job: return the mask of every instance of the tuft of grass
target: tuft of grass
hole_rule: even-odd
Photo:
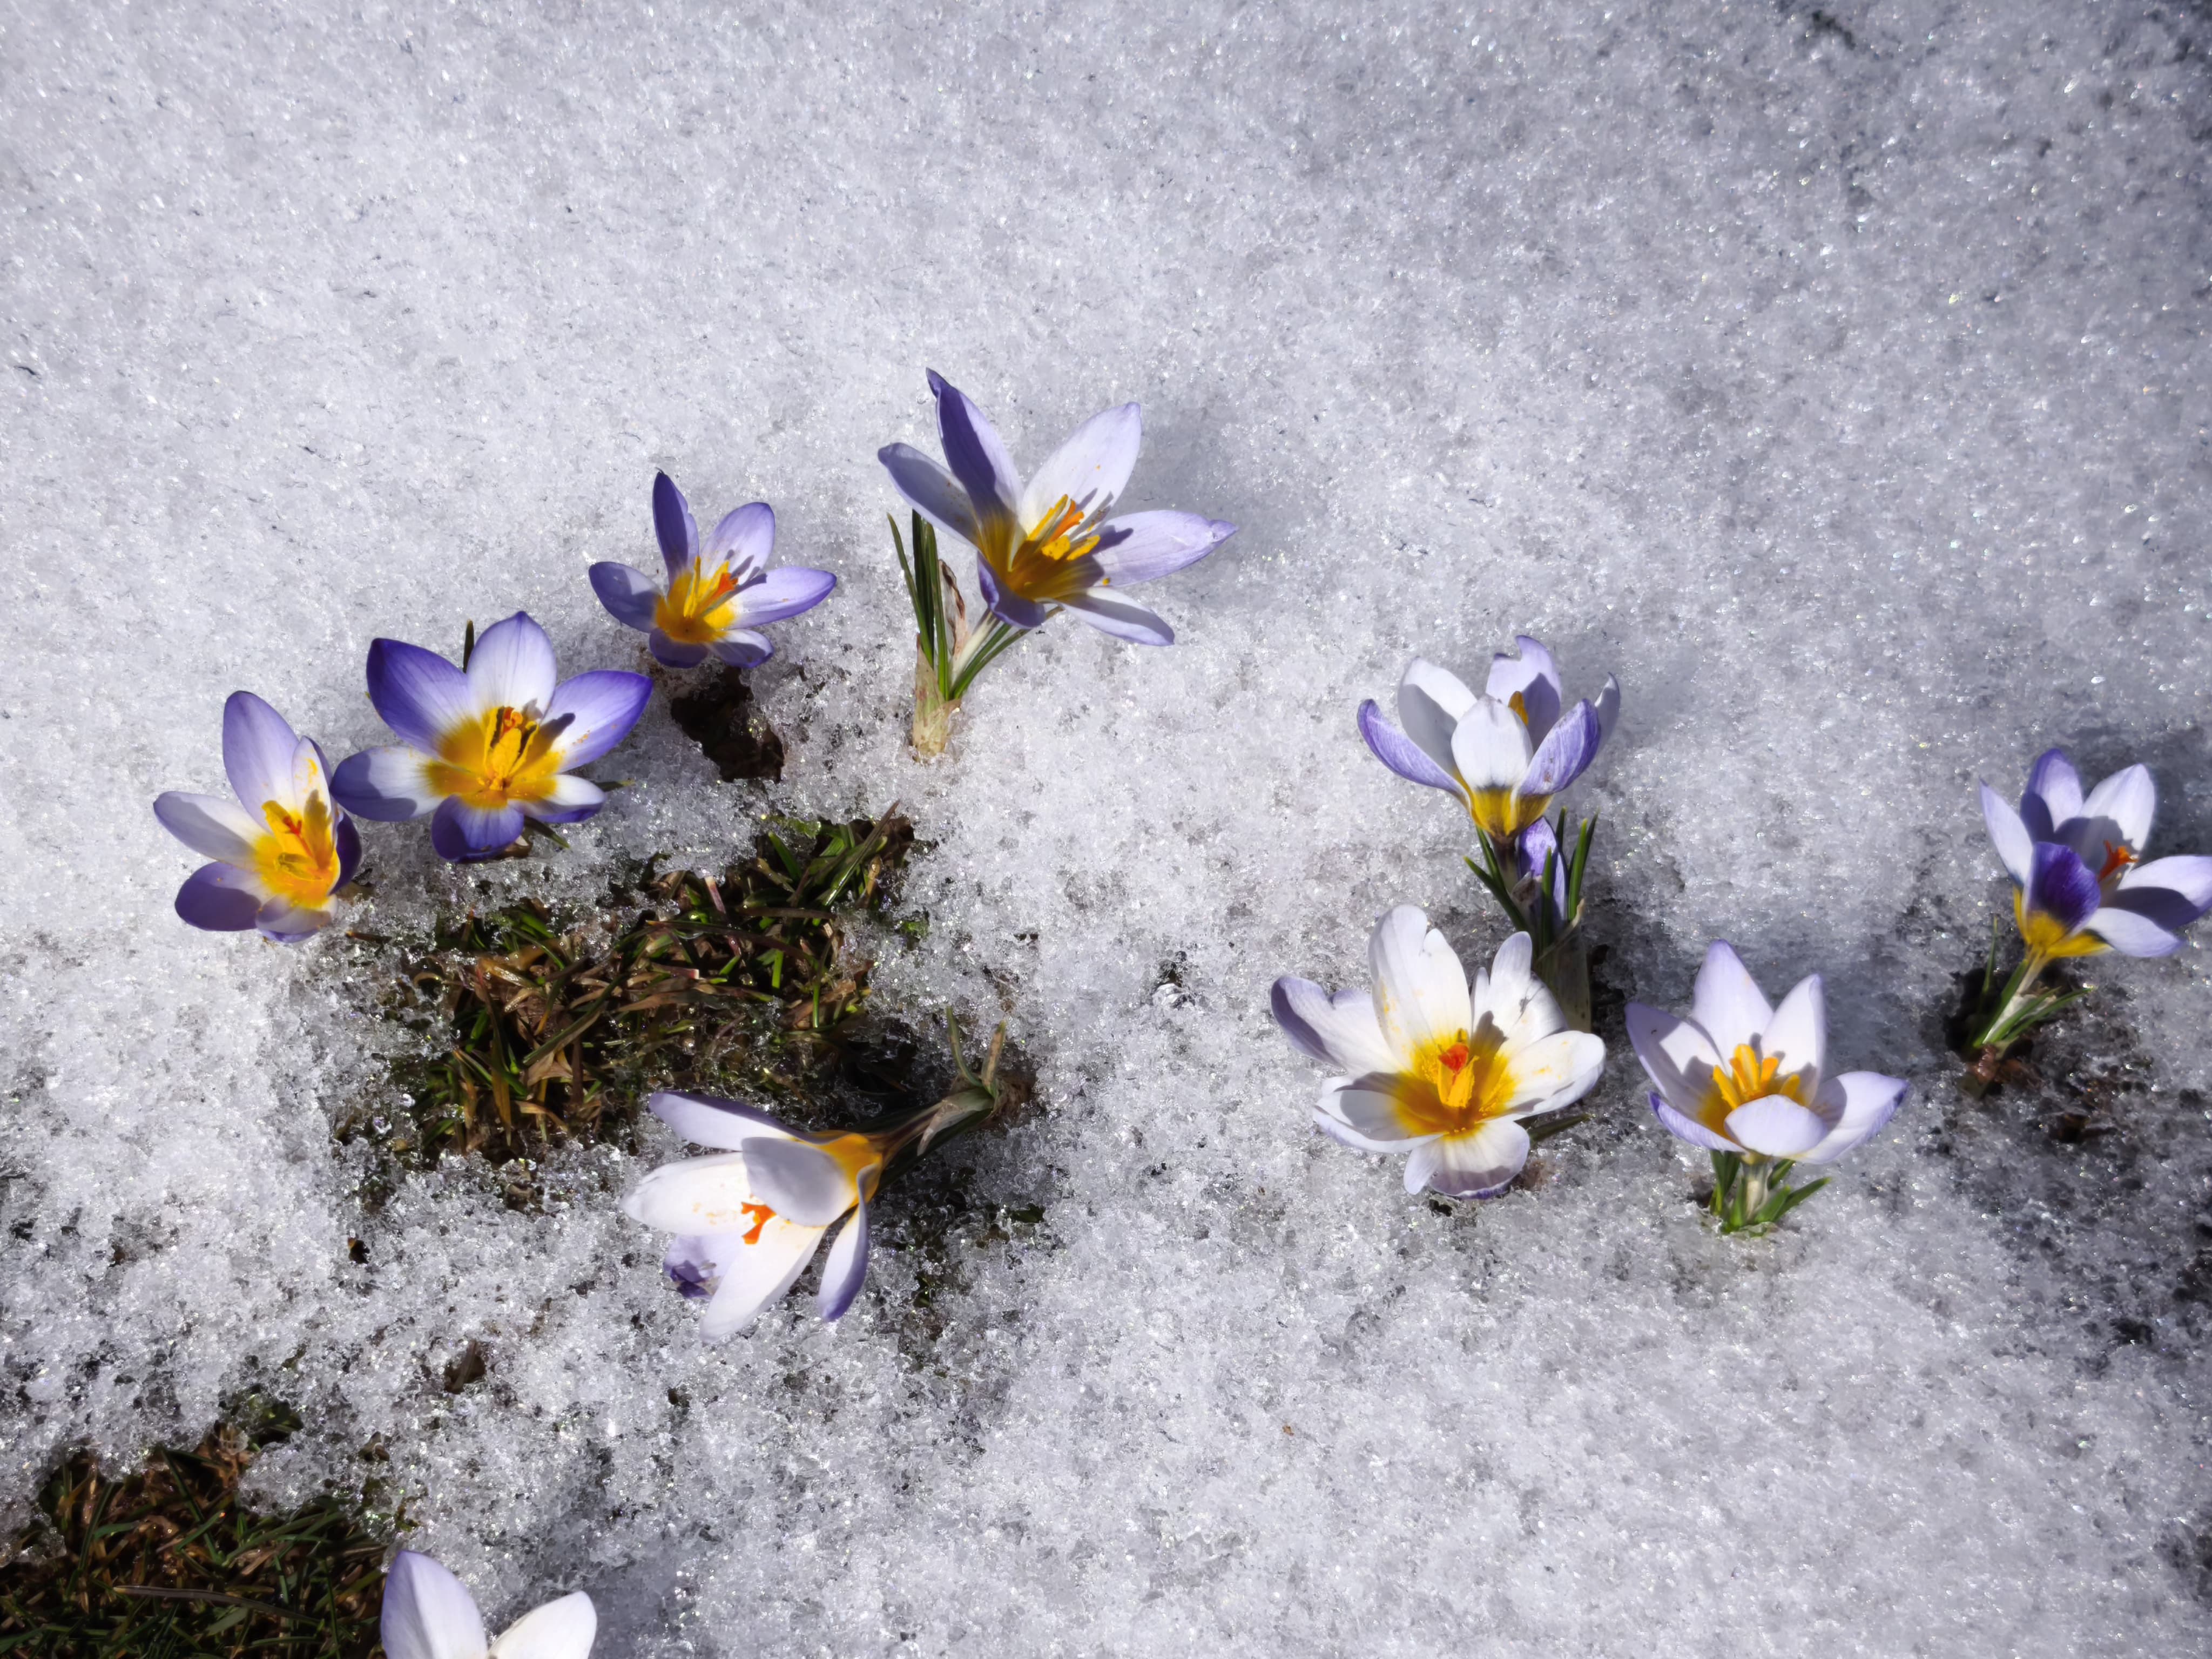
[[[851,957],[840,917],[881,905],[913,842],[912,825],[893,808],[872,823],[771,818],[750,857],[715,876],[647,866],[593,919],[561,920],[533,899],[440,926],[428,951],[405,962],[397,1014],[434,1032],[441,1051],[398,1062],[393,1074],[414,1108],[386,1150],[430,1162],[444,1152],[481,1152],[497,1163],[532,1156],[562,1140],[597,1140],[630,1124],[644,1096],[658,1087],[734,1090],[789,1097],[817,1095],[823,1073],[857,1047],[852,1023],[867,997],[870,963]]]
[[[0,1655],[52,1659],[229,1659],[250,1654],[276,1659],[367,1659],[377,1648],[386,1547],[343,1501],[325,1497],[292,1510],[265,1514],[240,1501],[236,1488],[257,1452],[252,1439],[228,1424],[212,1431],[197,1449],[157,1449],[137,1474],[108,1480],[89,1451],[70,1456],[40,1492],[41,1519],[16,1536],[0,1574]]]

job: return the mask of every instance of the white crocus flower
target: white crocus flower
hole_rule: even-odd
[[[589,1596],[579,1591],[540,1606],[494,1639],[488,1642],[480,1613],[470,1591],[454,1575],[427,1555],[401,1550],[387,1570],[380,1632],[387,1659],[587,1659],[596,1635],[596,1612]]]

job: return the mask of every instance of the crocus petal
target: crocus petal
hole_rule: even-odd
[[[711,1342],[742,1329],[787,1291],[813,1255],[825,1231],[823,1227],[797,1225],[779,1214],[764,1224],[757,1243],[741,1247],[724,1265],[720,1284],[700,1322],[701,1340]]]
[[[1390,1070],[1396,1060],[1380,1028],[1369,992],[1347,989],[1331,996],[1316,983],[1289,975],[1275,981],[1271,992],[1271,1011],[1275,1020],[1295,1047],[1310,1057],[1355,1074]]]
[[[495,808],[479,808],[468,805],[457,797],[449,797],[441,802],[431,819],[431,839],[434,852],[450,861],[471,861],[489,856],[508,847],[525,832],[526,819],[520,807],[511,805]]]
[[[708,537],[702,562],[708,568],[720,564],[735,571],[765,567],[772,555],[775,530],[775,514],[769,504],[757,501],[742,506],[723,516]]]
[[[554,690],[545,705],[544,718],[548,724],[564,720],[568,722],[556,740],[562,771],[587,764],[611,751],[628,736],[641,714],[651,694],[652,682],[645,676],[621,671],[592,671],[570,678]]]
[[[326,907],[303,907],[283,896],[271,896],[263,902],[254,918],[254,927],[270,939],[281,943],[297,943],[321,931],[332,920],[332,912]]]
[[[1401,1078],[1395,1072],[1371,1073],[1358,1078],[1332,1079],[1324,1087],[1322,1109],[1358,1137],[1359,1144],[1378,1150],[1400,1150],[1405,1143],[1422,1141],[1432,1137],[1433,1131],[1410,1127],[1400,1109]]]
[[[239,799],[251,813],[258,814],[264,802],[273,801],[290,811],[300,805],[294,791],[295,763],[300,742],[291,726],[268,703],[251,692],[237,691],[227,699],[224,710],[222,742],[225,772]]]
[[[1620,687],[1616,678],[1609,673],[1593,707],[1600,726],[1601,739],[1608,738],[1617,720],[1620,701]]]
[[[1822,1142],[1829,1127],[1818,1115],[1785,1096],[1771,1095],[1751,1101],[1729,1113],[1725,1121],[1729,1135],[1749,1152],[1768,1157],[1796,1159]]]
[[[1396,699],[1400,724],[1407,737],[1447,775],[1454,771],[1453,736],[1457,726],[1477,702],[1476,695],[1449,672],[1418,657],[1408,666],[1400,685]]]
[[[2048,915],[2067,933],[2081,927],[2098,909],[2100,890],[2097,879],[2071,848],[2056,842],[2039,842],[2033,848],[2028,880],[2022,891],[2021,901],[2026,911]]]
[[[1532,972],[1533,946],[1528,933],[1516,932],[1499,945],[1487,975],[1479,976],[1472,1000],[1474,1021],[1479,1025],[1486,1016],[1504,1037],[1502,1052],[1509,1057],[1527,1044],[1548,1037],[1565,1026],[1565,1017],[1554,996]]]
[[[1049,613],[1042,604],[1023,598],[1003,586],[988,562],[979,558],[976,571],[979,590],[989,611],[1014,629],[1031,629],[1042,625]]]
[[[465,672],[480,708],[544,708],[554,691],[557,673],[555,655],[549,636],[526,612],[518,612],[490,626],[478,635]]]
[[[1492,1120],[1469,1134],[1437,1137],[1416,1148],[1408,1161],[1404,1180],[1408,1193],[1418,1193],[1424,1186],[1441,1195],[1455,1198],[1488,1198],[1504,1191],[1525,1167],[1531,1145],[1527,1132],[1516,1121]]]
[[[651,1170],[622,1201],[624,1213],[655,1230],[689,1236],[750,1231],[759,1215],[746,1156],[735,1151],[678,1161]],[[746,1138],[752,1141],[769,1139],[755,1127]],[[750,1213],[744,1206],[757,1204]]]
[[[1376,757],[1397,775],[1411,781],[1458,794],[1459,787],[1455,780],[1401,731],[1387,723],[1374,699],[1361,703],[1357,718],[1361,734]]]
[[[489,1659],[587,1659],[595,1638],[597,1624],[595,1609],[588,1594],[575,1592],[540,1607],[508,1628],[490,1647]]]
[[[1381,919],[1370,939],[1370,963],[1376,991],[1377,1022],[1401,1065],[1408,1065],[1425,1045],[1446,1043],[1471,1030],[1471,996],[1462,966],[1441,933],[1430,927],[1424,913],[1416,907],[1401,904]]]
[[[1531,754],[1527,729],[1508,706],[1486,698],[1478,700],[1461,720],[1452,733],[1450,753],[1455,768],[1469,791],[1511,790],[1520,787],[1529,770]]]
[[[568,773],[555,776],[545,795],[540,799],[520,804],[526,817],[547,824],[566,824],[584,822],[597,813],[607,798],[603,789],[592,781]]]
[[[1827,1133],[1816,1146],[1799,1156],[1797,1161],[1818,1165],[1833,1162],[1877,1133],[1893,1116],[1907,1090],[1906,1081],[1869,1072],[1844,1073],[1823,1083],[1814,1107],[1828,1126]]]
[[[1598,752],[1604,737],[1596,714],[1587,700],[1577,703],[1550,729],[1528,764],[1524,777],[1516,781],[1523,795],[1547,797],[1563,792],[1584,771]]]
[[[203,866],[182,884],[173,902],[177,915],[191,927],[207,931],[244,931],[252,928],[266,895],[258,881],[246,872],[223,862]]]
[[[774,646],[766,635],[750,629],[739,628],[731,629],[708,647],[713,655],[729,665],[741,669],[756,667],[769,659],[774,654]]]
[[[154,812],[164,828],[191,850],[226,864],[250,869],[254,865],[254,843],[268,832],[267,825],[235,802],[212,795],[168,791],[155,799]]]
[[[488,1648],[479,1611],[470,1592],[450,1571],[427,1556],[403,1549],[387,1569],[381,1608],[380,1633],[387,1659],[483,1659]]]
[[[890,474],[895,486],[909,504],[944,531],[973,544],[980,544],[980,533],[974,508],[965,490],[934,459],[902,442],[880,448],[878,458]]]
[[[1763,1035],[1773,1015],[1773,1009],[1731,946],[1721,940],[1711,944],[1693,992],[1692,1017],[1710,1038],[1721,1056],[1731,1056],[1736,1048]]]
[[[640,631],[649,631],[653,626],[657,605],[662,592],[645,574],[617,562],[604,562],[592,564],[588,570],[590,583],[606,611],[622,624]]]
[[[759,1108],[723,1097],[665,1091],[651,1095],[647,1105],[651,1113],[691,1143],[734,1151],[749,1139],[791,1137],[793,1132],[778,1119]]]
[[[1079,619],[1103,632],[1129,643],[1160,647],[1172,645],[1175,635],[1170,625],[1152,611],[1125,599],[1107,595],[1095,589],[1066,596],[1060,603]]]
[[[1709,1129],[1677,1109],[1661,1094],[1655,1092],[1646,1097],[1662,1125],[1671,1134],[1687,1144],[1709,1151],[1738,1153],[1744,1150],[1737,1143]]]
[[[671,583],[699,556],[700,544],[696,522],[684,495],[665,473],[657,473],[652,496],[655,532]]]
[[[353,879],[361,862],[362,848],[358,828],[351,818],[341,812],[333,829],[333,846],[338,860],[338,872],[333,892],[343,891]]]
[[[1987,830],[1999,858],[2015,884],[2024,886],[2028,878],[2034,843],[2020,815],[1985,783],[1980,786],[1981,802]]]
[[[344,811],[372,821],[404,823],[432,812],[441,799],[430,782],[426,756],[410,747],[386,746],[362,751],[349,757],[336,769],[331,780],[331,796]]]
[[[2107,905],[2142,913],[2171,931],[2190,925],[2212,907],[2212,857],[2185,855],[2167,858],[2131,866],[2121,877],[2118,890],[2106,902]]]
[[[2054,840],[2057,826],[2081,815],[2083,799],[2079,776],[2062,750],[2055,748],[2044,752],[2032,766],[2021,806],[2021,817],[2033,841]]]
[[[823,1321],[835,1322],[848,1310],[865,1281],[870,1251],[868,1207],[864,1200],[857,1204],[837,1236],[826,1259],[817,1300],[817,1313]]]
[[[2093,822],[2101,821],[2116,828],[2117,835],[2099,836],[2130,849],[2138,849],[2147,844],[2155,811],[2157,787],[2148,768],[2136,763],[2101,781],[2084,801],[2080,816]]]
[[[763,580],[742,590],[737,608],[743,624],[750,627],[763,626],[800,614],[822,602],[836,586],[837,579],[832,573],[801,567],[786,566],[769,571]]]
[[[1237,531],[1237,526],[1182,511],[1154,510],[1111,519],[1099,527],[1099,541],[1091,555],[1105,577],[1116,585],[1142,582],[1172,574],[1207,556]]]
[[[1550,652],[1528,635],[1517,637],[1518,658],[1500,653],[1493,657],[1486,686],[1486,695],[1497,701],[1509,703],[1517,693],[1521,697],[1532,742],[1540,743],[1556,721],[1564,700],[1561,681]]]
[[[1502,1109],[1518,1116],[1563,1108],[1585,1097],[1597,1083],[1603,1069],[1606,1054],[1603,1040],[1590,1033],[1562,1030],[1536,1040],[1510,1054],[1510,1073],[1514,1090]]]
[[[1315,1127],[1334,1141],[1360,1152],[1382,1154],[1402,1153],[1407,1150],[1403,1140],[1373,1140],[1352,1129],[1341,1115],[1337,1104],[1337,1095],[1347,1079],[1337,1079],[1324,1086],[1322,1101],[1314,1115]]]
[[[711,653],[706,646],[692,643],[677,641],[656,626],[650,630],[648,644],[651,654],[665,666],[676,669],[694,667],[707,660]]]
[[[801,1226],[825,1227],[843,1215],[858,1200],[855,1182],[836,1159],[805,1142],[787,1138],[763,1137],[740,1143],[755,1193],[778,1214]]]
[[[2181,938],[2139,911],[2114,905],[2098,909],[2082,926],[2082,932],[2096,935],[2113,950],[2130,957],[2161,957],[2174,953],[2183,944]]]
[[[1780,1060],[1782,1074],[1800,1074],[1806,1079],[1805,1093],[1816,1091],[1825,1066],[1826,1037],[1824,985],[1820,974],[1810,975],[1787,994],[1761,1034],[1760,1054]]]
[[[994,520],[1012,522],[1021,496],[1020,481],[1004,444],[986,416],[969,398],[933,370],[927,378],[937,403],[942,447],[949,471],[964,489],[975,511],[979,524],[988,533]]]
[[[1633,1001],[1626,1007],[1626,1023],[1632,1046],[1652,1084],[1680,1113],[1696,1110],[1711,1085],[1711,1073],[1722,1066],[1722,1057],[1708,1034],[1696,1022]]]
[[[1024,526],[1035,527],[1063,496],[1087,517],[1101,511],[1122,494],[1138,456],[1141,440],[1140,405],[1133,402],[1097,413],[1081,424],[1040,467],[1021,491],[1018,514]]]
[[[443,736],[454,726],[477,718],[479,708],[469,678],[441,655],[401,641],[381,638],[372,641],[367,656],[368,695],[380,718],[406,744],[434,754]]]

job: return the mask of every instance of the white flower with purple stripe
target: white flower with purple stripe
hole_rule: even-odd
[[[2180,931],[2212,908],[2212,856],[2173,856],[2142,862],[2156,807],[2156,784],[2146,767],[2134,764],[2106,777],[2085,796],[2078,775],[2062,750],[2053,748],[2035,761],[2017,812],[1984,783],[1979,791],[1988,832],[2014,885],[2015,919],[2032,963],[2112,951],[2131,957],[2161,957],[2180,948]]]
[[[848,1310],[865,1280],[869,1257],[869,1206],[894,1148],[884,1138],[854,1132],[823,1136],[804,1135],[764,1111],[732,1100],[660,1091],[648,1102],[652,1112],[690,1142],[720,1151],[661,1167],[649,1174],[623,1201],[624,1212],[651,1227],[678,1235],[663,1263],[669,1277],[686,1296],[708,1303],[700,1328],[702,1339],[713,1341],[744,1328],[789,1289],[834,1227],[839,1230],[823,1271],[816,1307],[822,1319],[835,1321]]]
[[[1293,977],[1278,979],[1270,995],[1273,1018],[1296,1048],[1341,1073],[1324,1082],[1315,1121],[1322,1132],[1361,1151],[1410,1154],[1404,1181],[1409,1194],[1426,1188],[1449,1198],[1488,1198],[1504,1191],[1527,1164],[1531,1138],[1520,1121],[1571,1104],[1589,1092],[1601,1075],[1606,1051],[1601,1038],[1571,1030],[1552,994],[1531,973],[1531,940],[1517,933],[1501,945],[1487,973],[1478,970],[1472,988],[1455,953],[1417,907],[1401,905],[1382,916],[1370,940],[1370,964],[1376,990],[1328,992],[1312,981]]]
[[[542,628],[520,611],[489,629],[477,639],[465,669],[424,648],[388,639],[373,641],[368,656],[368,688],[372,704],[402,743],[356,753],[340,765],[332,780],[333,793],[345,810],[368,819],[399,823],[430,817],[433,847],[442,858],[462,862],[492,856],[520,838],[529,819],[550,825],[581,822],[595,814],[606,799],[601,787],[572,771],[610,752],[629,734],[646,704],[652,682],[641,674],[596,670],[556,684],[555,653]]]
[[[1403,778],[1459,797],[1479,829],[1497,843],[1506,843],[1542,818],[1551,800],[1568,787],[1592,763],[1613,725],[1619,702],[1618,682],[1609,675],[1598,698],[1565,708],[1561,680],[1551,653],[1534,638],[1520,636],[1518,657],[1498,653],[1492,660],[1484,693],[1478,695],[1454,675],[1423,659],[1413,659],[1396,694],[1401,726],[1390,726],[1372,699],[1363,702],[1357,716],[1362,734],[1376,757]]]
[[[1704,1150],[1749,1160],[1820,1164],[1832,1163],[1880,1130],[1893,1115],[1908,1085],[1902,1080],[1868,1071],[1828,1076],[1824,989],[1820,975],[1807,976],[1777,1006],[1771,1004],[1729,944],[1712,943],[1697,980],[1690,1016],[1680,1017],[1635,1002],[1626,1010],[1630,1040],[1656,1091],[1648,1098],[1661,1124],[1679,1139]]]
[[[1035,629],[1059,607],[1116,638],[1139,644],[1170,645],[1174,632],[1161,617],[1120,596],[1119,589],[1170,574],[1198,561],[1235,532],[1237,526],[1179,511],[1151,511],[1108,517],[1132,473],[1141,441],[1139,406],[1132,402],[1086,420],[1025,483],[997,433],[973,401],[933,371],[928,380],[936,401],[945,466],[902,442],[879,450],[879,458],[904,499],[933,524],[977,549],[980,589],[992,613],[1014,629]]]
[[[335,807],[326,762],[314,741],[301,737],[270,704],[250,692],[238,691],[225,704],[222,743],[224,769],[237,799],[178,792],[165,793],[153,803],[156,817],[176,838],[211,860],[186,880],[174,899],[178,915],[195,927],[210,931],[257,930],[280,942],[296,942],[318,932],[332,920],[331,900],[353,878],[362,852],[357,829]]]
[[[490,1641],[487,1638],[481,1614],[471,1592],[453,1573],[427,1555],[403,1549],[387,1569],[381,1612],[380,1637],[386,1659],[588,1659],[596,1635],[596,1610],[588,1595],[574,1592],[538,1607]]]
[[[800,567],[769,568],[775,529],[773,509],[765,502],[751,502],[725,515],[703,540],[684,495],[664,472],[656,476],[653,496],[653,522],[665,570],[662,583],[618,562],[595,562],[588,571],[592,586],[609,614],[625,625],[647,634],[653,658],[672,669],[696,666],[712,656],[732,666],[748,669],[769,659],[774,647],[760,628],[799,615],[822,602],[837,584],[832,573]]]

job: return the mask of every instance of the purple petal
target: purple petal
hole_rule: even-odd
[[[1114,637],[1133,644],[1162,647],[1172,644],[1175,637],[1171,628],[1162,618],[1144,607],[1094,589],[1066,596],[1061,601],[1064,607],[1085,623]]]
[[[1460,794],[1458,783],[1401,731],[1388,723],[1373,699],[1362,702],[1356,719],[1362,735],[1375,757],[1400,776],[1415,783]]]
[[[1033,629],[1042,625],[1048,615],[1042,605],[1005,589],[988,560],[979,557],[977,563],[978,585],[984,601],[991,613],[1017,629]]]
[[[254,919],[254,926],[262,934],[276,942],[288,944],[301,942],[319,932],[332,919],[329,908],[297,906],[287,898],[272,896],[263,902]]]
[[[2024,886],[2028,879],[2034,843],[2021,817],[1984,782],[1979,788],[1986,828],[2001,860],[2016,885]]]
[[[2023,902],[2026,910],[2050,915],[2068,934],[2076,931],[2099,909],[2100,884],[2071,848],[2054,842],[2037,842],[2033,847],[2028,880],[2024,888]]]
[[[426,757],[412,748],[386,745],[355,754],[341,763],[331,778],[332,799],[346,811],[375,822],[406,822],[432,812],[441,799],[429,782]]]
[[[343,891],[354,878],[362,855],[362,846],[358,829],[353,819],[340,812],[333,831],[334,848],[338,860],[338,873],[332,890],[334,893]]]
[[[273,800],[289,808],[295,802],[294,777],[299,740],[293,728],[270,704],[251,692],[234,692],[225,703],[223,723],[223,758],[227,775],[241,804],[257,817],[264,804]]]
[[[2040,755],[2032,767],[2021,806],[2021,815],[2032,839],[2039,842],[2056,839],[2057,827],[2081,815],[2083,798],[2078,775],[2061,749],[2052,748]]]
[[[449,797],[441,803],[431,819],[431,838],[434,852],[452,862],[471,861],[488,857],[506,848],[524,833],[526,819],[521,809],[512,805],[487,810],[468,806],[457,797]]]
[[[2136,911],[2172,930],[2191,924],[2212,907],[2212,857],[2181,854],[2131,866],[2122,875],[2118,891],[2106,902],[2108,905]]]
[[[367,657],[367,684],[372,705],[392,732],[411,747],[434,754],[448,730],[478,717],[479,708],[469,678],[449,661],[434,653],[402,641],[380,638],[373,641]]]
[[[477,638],[465,672],[479,709],[544,708],[553,692],[558,673],[550,639],[527,613],[519,611],[486,629]]]
[[[564,719],[568,722],[558,739],[561,770],[569,770],[599,758],[626,738],[640,717],[651,694],[652,682],[645,676],[621,671],[594,671],[570,678],[554,690],[544,708],[546,724]]]
[[[2100,908],[2082,925],[2082,932],[2095,935],[2118,953],[2133,957],[2162,957],[2179,951],[2183,942],[2180,937],[2140,911],[2115,905]]]
[[[723,662],[742,670],[755,667],[769,660],[775,654],[772,642],[764,634],[740,628],[731,629],[708,648],[711,653]]]
[[[1569,856],[1560,846],[1555,829],[1547,818],[1539,817],[1519,836],[1516,853],[1521,876],[1540,888],[1547,859],[1552,862],[1552,883],[1548,896],[1554,916],[1564,919],[1567,900],[1569,878]]]
[[[252,868],[254,862],[254,844],[266,831],[265,825],[238,803],[216,796],[168,791],[156,799],[152,806],[158,821],[178,840],[203,856],[241,868]]]
[[[781,567],[768,572],[763,580],[744,589],[738,597],[738,613],[742,624],[751,629],[798,616],[822,602],[836,586],[836,578],[832,573],[800,567]]]
[[[684,495],[665,472],[657,472],[652,499],[656,534],[669,579],[672,582],[699,556],[700,544],[696,522]]]
[[[839,1232],[824,1262],[816,1310],[824,1322],[835,1322],[848,1310],[865,1282],[870,1252],[868,1209],[865,1201],[856,1204],[848,1220]]]
[[[1518,792],[1526,797],[1551,796],[1564,791],[1583,772],[1598,752],[1604,738],[1600,722],[1587,700],[1579,702],[1552,727],[1531,758]]]
[[[623,625],[641,631],[648,631],[653,627],[656,610],[662,592],[643,574],[620,563],[604,562],[591,565],[588,580],[607,612]]]
[[[953,477],[960,483],[973,505],[980,526],[988,532],[995,519],[1011,526],[1020,492],[1018,477],[1005,446],[987,418],[967,396],[932,369],[928,382],[937,400],[941,440],[946,464]]]
[[[650,631],[649,646],[652,656],[665,666],[678,669],[696,666],[707,660],[711,653],[706,646],[676,641],[656,626]]]
[[[1091,555],[1106,578],[1117,585],[1141,582],[1169,574],[1203,558],[1237,532],[1237,526],[1187,513],[1164,510],[1142,512],[1114,519],[1100,526],[1098,542]]]
[[[654,1093],[647,1101],[648,1110],[692,1144],[735,1152],[749,1140],[761,1139],[764,1130],[773,1134],[791,1135],[789,1127],[771,1114],[743,1103],[721,1097],[665,1091]]]
[[[1648,1095],[1647,1099],[1662,1125],[1671,1134],[1687,1144],[1710,1151],[1740,1154],[1744,1149],[1735,1142],[1706,1128],[1675,1109],[1661,1095],[1656,1092]]]
[[[883,447],[878,458],[890,473],[895,486],[909,504],[944,531],[975,545],[981,540],[975,510],[964,489],[936,461],[902,442]]]
[[[549,794],[538,801],[521,804],[526,816],[540,823],[555,825],[580,823],[596,815],[606,800],[605,792],[591,781],[565,773],[554,778]]]
[[[678,1237],[673,1240],[664,1257],[663,1273],[687,1299],[707,1300],[723,1273],[723,1254],[735,1248],[741,1235],[727,1234]]]
[[[212,863],[200,867],[180,887],[173,902],[178,916],[194,927],[208,931],[242,931],[252,928],[264,899],[258,882],[246,872],[223,863]]]
[[[757,501],[742,506],[722,517],[709,535],[705,544],[703,564],[722,564],[735,571],[764,567],[772,555],[775,530],[775,514],[769,504]]]
[[[1517,637],[1518,658],[1499,653],[1493,657],[1486,687],[1487,696],[1506,702],[1517,694],[1522,697],[1527,726],[1534,742],[1540,743],[1555,724],[1564,701],[1560,677],[1549,651],[1528,635]]]

